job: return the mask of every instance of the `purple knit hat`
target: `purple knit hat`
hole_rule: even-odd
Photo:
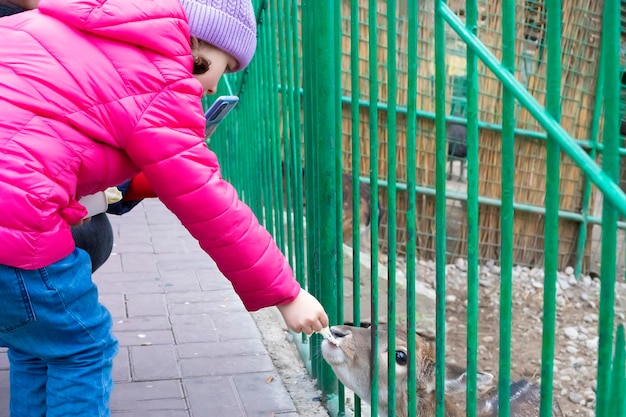
[[[188,17],[191,36],[198,38],[232,55],[238,61],[238,67],[231,70],[237,71],[246,67],[250,62],[255,52],[257,39],[256,34],[256,20],[251,2],[251,0],[179,0]]]

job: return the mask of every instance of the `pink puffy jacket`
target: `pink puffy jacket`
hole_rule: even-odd
[[[217,264],[250,310],[291,302],[301,290],[285,258],[265,229],[260,226],[250,209],[240,201],[233,187],[222,179],[216,157],[203,143],[205,122],[200,101],[202,86],[191,74],[193,65],[189,43],[189,29],[184,11],[177,0],[41,0],[39,9],[0,19],[0,248],[0,264],[25,269],[35,269],[47,266],[70,254],[75,248],[69,227],[87,214],[77,199],[120,183],[140,171],[144,172],[161,201],[175,214]]]

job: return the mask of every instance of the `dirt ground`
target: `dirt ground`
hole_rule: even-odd
[[[586,276],[576,281],[570,268],[558,274],[556,324],[554,384],[554,395],[566,416],[595,416],[595,394],[597,373],[598,314],[600,281]],[[543,292],[543,270],[516,267],[513,273],[513,311],[511,369],[511,379],[523,378],[536,382],[540,380],[541,363]],[[494,374],[497,380],[499,352],[499,307],[500,287],[499,270],[497,266],[485,266],[481,268],[479,292],[479,338],[478,361],[479,369]],[[466,347],[466,311],[467,299],[466,278],[464,261],[460,260],[454,265],[448,267],[447,310],[447,335],[448,359],[461,364],[465,363]],[[624,319],[626,283],[620,282],[616,286],[616,324],[623,323]]]

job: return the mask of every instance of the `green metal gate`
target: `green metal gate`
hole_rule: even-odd
[[[571,0],[518,0],[450,2],[384,1],[254,0],[259,26],[259,47],[250,68],[223,81],[220,92],[242,97],[236,115],[227,118],[209,144],[220,156],[223,172],[273,235],[290,260],[302,285],[322,300],[333,324],[342,323],[347,315],[356,326],[367,315],[375,333],[381,316],[389,322],[389,353],[394,354],[396,325],[407,326],[409,351],[415,348],[416,313],[415,308],[416,260],[433,259],[436,267],[437,416],[443,416],[446,313],[446,265],[455,255],[467,257],[467,405],[467,416],[475,416],[478,331],[478,267],[486,258],[495,260],[501,266],[499,384],[500,416],[508,416],[511,353],[512,268],[516,264],[538,265],[544,268],[543,348],[541,358],[542,417],[551,416],[557,271],[572,264],[578,277],[584,269],[601,275],[596,416],[625,416],[624,335],[620,325],[614,350],[614,287],[625,257],[622,243],[626,198],[622,190],[620,164],[625,149],[621,147],[622,92],[621,17],[626,9],[618,0],[595,2]],[[320,336],[301,337],[298,347],[309,370],[318,381],[333,415],[345,413],[344,392],[320,354]],[[447,175],[447,127],[451,121],[466,128],[467,173],[465,189],[450,190]],[[360,183],[369,184],[372,224],[382,217],[381,227],[371,227],[370,277],[361,276]],[[406,307],[399,313],[396,297],[398,255],[405,259]],[[460,232],[449,217],[450,201],[461,201],[464,209]],[[351,271],[353,305],[345,307],[344,272]],[[387,259],[386,289],[379,286],[379,260],[383,252]],[[345,239],[351,238],[353,264],[344,264]],[[367,311],[362,311],[362,280],[369,282]],[[347,209],[343,203],[346,172],[352,191]],[[410,363],[409,392],[415,392],[415,363]],[[601,251],[600,269],[595,272],[592,257]],[[601,241],[593,243],[590,234],[601,227]],[[415,415],[415,397],[409,396],[409,415]],[[346,211],[350,213],[352,228],[345,232]],[[533,224],[534,234],[524,235]],[[379,390],[374,379],[371,392]],[[389,397],[390,410],[396,398]]]

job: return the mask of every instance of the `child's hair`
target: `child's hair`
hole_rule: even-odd
[[[201,74],[206,73],[209,69],[211,63],[206,59],[200,55],[198,53],[202,45],[208,45],[208,43],[204,41],[192,36],[190,42],[192,54],[194,61],[193,74]]]
[[[257,42],[256,33],[257,21],[251,0],[179,0],[188,18],[190,36],[203,41],[231,55],[237,62],[237,66],[229,70],[238,71],[246,67],[250,62],[254,54]],[[196,54],[194,54],[194,60],[197,64]]]

